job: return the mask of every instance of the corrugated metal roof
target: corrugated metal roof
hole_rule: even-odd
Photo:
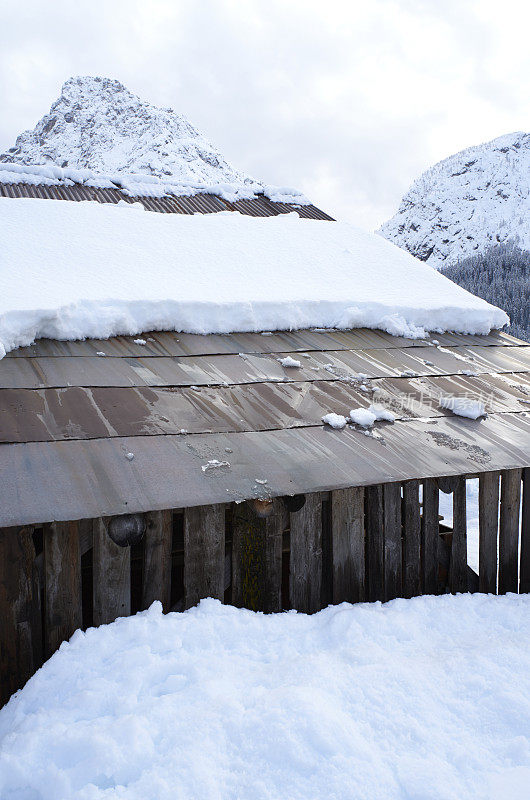
[[[7,184],[0,182],[0,197],[53,199],[77,201],[97,201],[103,203],[116,203],[120,201],[139,202],[148,210],[164,213],[179,213],[183,214],[208,213],[230,210],[236,210],[243,214],[254,216],[271,216],[296,211],[301,217],[322,220],[333,220],[329,215],[312,205],[298,205],[273,202],[263,195],[259,195],[254,198],[229,202],[215,195],[209,194],[198,194],[190,196],[180,196],[148,197],[140,196],[132,197],[117,189],[104,189],[87,186],[82,184],[38,185],[22,183]]]
[[[131,337],[118,337],[106,341],[60,342],[41,340],[0,360],[0,515],[0,526],[79,518],[242,499],[269,492],[278,495],[411,478],[466,473],[530,465],[530,346],[500,332],[484,337],[440,335],[421,341],[394,338],[382,332],[362,329],[352,331],[306,331],[204,336],[166,332],[142,335],[147,345],[136,345]],[[321,416],[329,411],[347,414],[350,408],[368,404],[374,398],[393,411],[398,419],[394,425],[380,424],[374,437],[353,429],[333,431],[322,428]],[[485,421],[467,421],[439,408],[439,396],[449,394],[483,399],[490,414]],[[285,370],[277,359],[287,353],[296,353],[302,367]],[[230,467],[201,470],[211,460],[230,461]],[[255,478],[267,480],[267,485],[255,484]]]

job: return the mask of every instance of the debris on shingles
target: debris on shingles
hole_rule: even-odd
[[[285,368],[300,368],[302,363],[298,360],[294,359],[290,356],[287,356],[283,358],[278,358],[279,363]]]
[[[134,458],[134,453],[130,452],[127,452],[125,455],[126,459],[130,461],[132,461]]]
[[[267,479],[262,479],[256,478],[254,479],[255,483],[256,483],[260,485],[265,485],[269,482],[268,481]]]
[[[180,429],[179,433],[180,435],[184,435],[188,434],[188,430],[183,428],[184,429]]]
[[[445,433],[438,431],[427,430],[426,432],[434,441],[437,445],[447,447],[451,450],[455,451],[462,450],[466,452],[471,459],[477,463],[484,465],[491,461],[491,455],[484,449],[476,445],[469,445],[464,441],[451,436]],[[432,425],[436,423],[432,420],[425,420]]]
[[[475,371],[466,369],[464,370],[459,370],[459,374],[461,374],[467,376],[478,376],[478,373]]]
[[[96,355],[100,357],[105,357],[106,355],[106,353],[101,351],[97,351]]]
[[[133,340],[134,344],[141,345],[146,345],[147,343],[148,342],[144,339],[140,338]]]
[[[227,468],[232,467],[228,461],[222,461],[215,459],[211,459],[205,464],[201,466],[202,471],[205,472],[216,469]]]
[[[479,401],[464,397],[445,396],[439,399],[439,406],[444,409],[449,410],[456,415],[475,420],[486,415],[485,407],[483,403]]]
[[[380,420],[392,423],[395,422],[395,417],[393,413],[379,405],[373,404],[366,408],[361,408],[350,410],[350,418],[351,422],[364,428],[371,428],[375,422]]]
[[[407,369],[400,373],[400,377],[404,377],[409,378],[418,377],[418,373],[417,372],[413,370]]]
[[[328,413],[322,417],[322,422],[326,425],[330,426],[331,428],[339,430],[344,428],[347,424],[347,420],[345,416],[339,414],[333,413]]]

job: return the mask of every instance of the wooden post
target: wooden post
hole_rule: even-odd
[[[496,594],[497,586],[497,542],[499,526],[499,471],[481,473],[479,477],[479,592]]]
[[[44,650],[46,658],[50,657],[58,648],[61,643],[71,637],[75,630],[82,626],[81,561],[79,527],[76,521],[70,522],[57,522],[44,526],[44,615],[45,619],[44,632],[45,637]]]
[[[292,608],[305,613],[313,613],[321,609],[322,552],[322,521],[321,498],[319,493],[307,494],[304,506],[298,512],[290,514],[290,599]]]
[[[366,539],[366,573],[368,601],[383,600],[384,552],[383,517],[383,491],[381,485],[365,487],[365,517]]]
[[[0,529],[0,704],[4,704],[14,692],[23,686],[26,682],[42,664],[42,633],[39,582],[35,562],[35,551],[32,537],[33,529],[29,527],[17,528],[18,527]]]
[[[385,483],[383,487],[384,525],[384,599],[387,601],[402,596],[402,541],[401,518],[401,483]]]
[[[232,601],[234,605],[258,611],[275,612],[281,611],[282,552],[282,543],[284,512],[280,500],[274,500],[271,514],[265,517],[258,516],[252,501],[237,504],[233,507],[232,572]]]
[[[519,543],[519,519],[521,492],[521,485],[522,469],[513,469],[502,471],[501,476],[500,522],[499,535],[499,594],[518,591]]]
[[[451,549],[449,575],[449,589],[451,593],[466,592],[468,587],[467,566],[467,523],[466,500],[466,479],[462,476],[458,476],[455,481],[453,491],[453,530],[451,542]]]
[[[520,576],[520,593],[530,593],[530,467],[523,470],[523,493],[522,514],[521,537]]]
[[[145,523],[146,527],[145,538],[142,595],[142,608],[146,609],[156,600],[161,601],[164,612],[168,612],[170,607],[171,579],[172,522],[172,510],[149,512],[145,514]]]
[[[93,617],[95,626],[112,622],[118,617],[131,615],[131,594],[130,547],[121,547],[114,543],[108,534],[108,525],[111,518],[95,518],[93,529]]]
[[[336,604],[346,601],[353,603],[365,600],[365,597],[364,487],[354,487],[345,489],[336,490],[331,492],[331,538],[332,560],[332,602]]]
[[[439,494],[438,485],[435,479],[425,479],[423,486],[423,508],[421,538],[422,560],[422,581],[424,594],[438,594],[438,586],[439,556],[438,550],[439,544]]]
[[[201,599],[209,597],[222,600],[224,599],[225,530],[225,504],[215,504],[184,509],[184,604],[187,609],[197,604]]]
[[[404,540],[403,545],[403,595],[408,598],[421,594],[421,521],[419,495],[419,480],[412,480],[403,483],[403,500],[402,509]]]

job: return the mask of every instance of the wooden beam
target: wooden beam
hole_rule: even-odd
[[[283,503],[279,500],[274,500],[272,512],[267,518],[258,516],[252,501],[233,505],[232,572],[232,601],[234,605],[251,609],[256,611],[273,612],[280,611],[282,606],[281,593],[282,569],[282,542],[284,515]]]
[[[112,622],[118,617],[131,615],[131,592],[130,547],[121,547],[114,543],[108,534],[108,525],[111,518],[107,517],[94,519],[93,534],[93,616],[95,626]]]
[[[290,599],[292,608],[305,613],[313,613],[321,609],[322,556],[322,501],[319,493],[311,493],[306,495],[306,502],[300,510],[290,515]]]
[[[336,604],[346,601],[353,603],[363,601],[365,597],[365,540],[364,517],[364,487],[354,487],[336,490],[331,492],[331,540],[332,562],[332,602]]]
[[[482,473],[479,477],[479,592],[496,594],[497,588],[497,544],[499,525],[499,480],[500,474],[497,470],[492,472]]]
[[[466,480],[464,476],[459,476],[455,479],[453,491],[453,530],[451,540],[451,549],[449,575],[449,589],[451,593],[466,592],[468,587],[467,562],[467,522],[466,499]]]
[[[223,600],[224,596],[225,529],[225,504],[215,504],[184,509],[184,604],[186,609],[195,605],[202,599],[208,597]]]
[[[383,487],[384,527],[384,600],[390,600],[402,596],[402,540],[401,517],[401,483],[385,483]]]
[[[530,468],[523,469],[523,492],[522,513],[521,536],[520,575],[520,593],[530,593]]]
[[[142,594],[142,608],[146,609],[156,600],[161,601],[164,613],[170,610],[171,578],[172,524],[172,510],[149,512],[145,514],[145,522],[146,528],[145,535]]]
[[[43,659],[41,613],[39,582],[35,561],[35,550],[32,537],[33,529],[29,527],[19,528],[0,528],[0,705],[4,704],[15,691],[22,687],[41,665]]]
[[[422,567],[423,594],[437,594],[439,590],[438,583],[439,557],[439,489],[435,479],[425,479],[423,486],[423,509],[421,535]]]
[[[519,524],[522,469],[513,469],[502,471],[501,476],[500,522],[499,533],[499,594],[518,591],[519,545]]]
[[[46,658],[50,657],[58,648],[62,642],[69,639],[75,631],[82,626],[81,558],[78,522],[56,522],[45,526],[43,533],[44,557],[44,650]]]
[[[372,601],[383,600],[384,561],[383,506],[383,490],[381,485],[365,487],[365,517],[366,539],[366,576],[368,600]]]
[[[419,480],[414,480],[403,483],[403,499],[402,510],[404,538],[403,543],[403,592],[405,598],[421,595],[421,520],[419,494]]]

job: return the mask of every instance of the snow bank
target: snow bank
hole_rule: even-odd
[[[195,216],[148,213],[136,207],[109,204],[62,202],[53,200],[0,198],[0,273],[3,279],[0,300],[0,348],[6,351],[41,337],[71,339],[140,333],[147,330],[172,330],[201,333],[295,329],[309,327],[376,327],[397,335],[424,336],[427,330],[485,333],[508,322],[507,314],[472,295],[379,236],[364,232],[347,223],[301,220],[296,213],[267,218],[253,218],[230,212]]]
[[[146,613],[76,635],[28,683],[0,714],[0,797],[39,800],[217,800],[227,798],[314,800],[337,798],[352,800],[480,800],[527,796],[530,774],[530,596],[494,597],[476,594],[399,600],[386,604],[331,607],[311,617],[299,614],[261,615],[208,600],[186,613],[163,616],[157,603]]]
[[[327,425],[334,429],[339,430],[343,429],[347,425],[347,420],[345,416],[336,413],[330,412],[322,417],[322,422]]]

